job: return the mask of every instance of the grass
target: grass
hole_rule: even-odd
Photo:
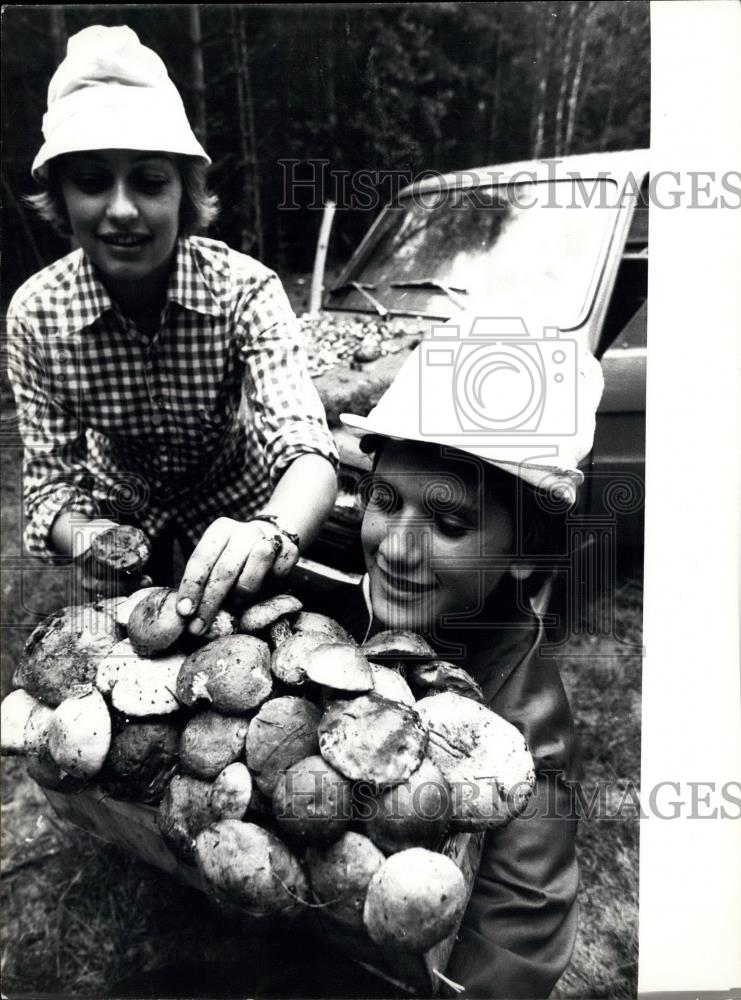
[[[205,904],[202,895],[179,885],[174,880],[85,834],[58,822],[41,792],[25,775],[23,763],[13,759],[3,768],[4,816],[1,904],[5,915],[2,949],[3,990],[7,996],[34,996],[41,992],[78,996],[105,996],[111,983],[133,971],[188,957],[194,961],[231,958],[240,944],[240,934]]]
[[[640,723],[641,655],[626,653],[624,643],[641,645],[642,591],[636,573],[625,575],[615,594],[615,638],[573,637],[559,666],[574,714],[583,750],[583,802],[596,796],[603,809],[582,818],[578,846],[581,870],[580,927],[572,961],[553,994],[559,997],[635,997],[637,989],[638,927],[638,868],[639,826],[630,792],[638,788],[640,775]],[[611,818],[619,811],[623,818]]]

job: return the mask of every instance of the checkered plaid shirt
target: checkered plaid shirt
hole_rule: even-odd
[[[337,454],[319,397],[307,373],[297,322],[278,277],[257,261],[214,240],[192,237],[179,240],[159,331],[152,338],[143,335],[117,309],[82,251],[75,251],[30,278],[13,297],[8,314],[9,376],[14,390],[24,451],[25,542],[30,552],[49,559],[48,535],[53,521],[64,507],[91,517],[105,514],[138,524],[153,538],[174,518],[194,543],[218,515],[244,519],[263,507],[284,470],[302,453],[318,453],[337,465]]]

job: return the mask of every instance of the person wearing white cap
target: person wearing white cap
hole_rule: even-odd
[[[321,403],[306,371],[295,318],[276,274],[220,242],[193,235],[214,218],[217,204],[204,183],[209,159],[190,127],[181,99],[161,59],[127,27],[91,26],[69,39],[67,55],[50,81],[42,144],[31,169],[42,190],[30,200],[45,218],[77,241],[79,248],[30,278],[16,293],[9,308],[9,375],[14,389],[24,447],[25,540],[29,551],[42,557],[72,556],[80,563],[95,535],[121,519],[139,525],[155,540],[154,553],[166,559],[176,536],[190,556],[180,587],[179,609],[195,634],[206,629],[231,588],[254,594],[268,574],[285,575],[331,508],[335,494],[337,455]],[[87,559],[88,587],[95,591],[104,585]]]
[[[536,764],[536,785],[526,812],[487,834],[481,865],[446,974],[472,998],[547,997],[570,959],[576,935],[578,868],[574,845],[577,821],[570,783],[578,777],[577,752],[572,716],[554,659],[541,655],[542,617],[554,565],[568,553],[567,519],[583,476],[578,466],[591,450],[597,407],[603,387],[601,367],[587,351],[533,322],[488,320],[464,311],[436,331],[410,354],[390,387],[367,416],[342,414],[342,423],[360,437],[362,449],[373,454],[373,474],[364,486],[365,508],[361,531],[367,574],[344,621],[359,640],[385,628],[408,628],[425,635],[442,658],[465,668],[480,686],[487,705],[522,730]],[[542,396],[555,387],[556,399],[532,398],[534,387]],[[531,359],[545,359],[539,382]],[[563,378],[554,382],[549,364],[553,359]]]
[[[509,340],[490,325],[482,339],[468,336],[481,327],[477,316],[461,312],[413,351],[369,415],[341,414],[344,425],[361,437],[361,447],[373,456],[373,470],[359,488],[365,507],[361,531],[367,574],[353,595],[339,603],[335,615],[359,643],[383,629],[410,629],[427,637],[440,658],[465,669],[479,686],[481,699],[523,733],[535,762],[536,786],[524,812],[486,833],[480,867],[441,985],[442,994],[479,998],[547,998],[569,962],[576,938],[579,873],[575,849],[577,817],[571,783],[578,778],[578,753],[572,716],[554,658],[541,655],[544,608],[552,569],[568,548],[568,517],[583,475],[578,465],[590,451],[602,382],[601,368],[589,354],[562,338],[541,350],[570,380],[568,395],[523,406],[535,384],[545,392],[562,381],[533,381],[536,368],[515,354],[531,351],[522,329]],[[306,928],[293,933],[288,961],[283,937],[255,945],[235,967],[168,969],[148,978],[149,995],[172,995],[179,977],[188,996],[215,996],[214,983],[224,984],[218,996],[404,998],[411,994],[350,961],[327,939]],[[471,342],[479,356],[457,347],[444,383],[441,358],[430,358],[434,348]],[[473,410],[453,397],[472,388],[464,383],[469,372],[473,388],[468,402],[478,405],[478,427],[470,428]],[[541,329],[531,320],[528,331],[537,337]]]

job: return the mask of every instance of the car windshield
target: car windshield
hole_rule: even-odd
[[[462,308],[480,307],[497,310],[498,314],[521,314],[536,303],[540,314],[562,329],[576,328],[588,311],[616,218],[616,183],[608,179],[535,182],[413,193],[385,211],[370,241],[342,276],[342,284],[326,302],[332,308],[367,311],[370,305],[357,286],[368,288],[390,313],[450,318]]]

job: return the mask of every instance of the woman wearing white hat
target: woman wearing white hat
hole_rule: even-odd
[[[222,243],[191,235],[215,217],[215,200],[207,191],[204,174],[210,161],[189,126],[181,100],[161,60],[129,28],[93,26],[69,39],[67,55],[50,82],[43,144],[31,168],[43,191],[32,200],[43,216],[77,240],[80,248],[30,278],[15,294],[9,310],[9,372],[15,393],[24,447],[25,540],[30,552],[43,557],[83,555],[95,535],[120,519],[139,524],[165,553],[176,535],[191,554],[181,585],[179,607],[196,633],[206,628],[232,587],[254,593],[268,574],[285,575],[298,559],[299,546],[312,537],[334,501],[337,456],[318,396],[305,370],[294,317],[277,275]]]
[[[487,833],[480,869],[446,973],[449,980],[465,988],[465,996],[486,998],[547,997],[570,960],[576,936],[578,875],[575,842],[577,820],[571,783],[578,778],[578,754],[572,716],[554,658],[541,655],[544,610],[554,567],[568,559],[568,515],[584,476],[578,465],[590,452],[603,380],[599,363],[573,341],[557,345],[561,379],[535,384],[537,418],[515,432],[505,413],[525,414],[522,402],[533,390],[533,366],[518,363],[516,352],[529,350],[526,339],[501,336],[495,319],[487,336],[481,337],[481,320],[471,313],[460,313],[439,330],[441,346],[454,352],[445,378],[429,354],[436,346],[428,339],[411,354],[376,407],[366,416],[341,414],[344,425],[361,437],[361,447],[374,455],[361,534],[367,573],[344,622],[359,640],[385,628],[408,628],[426,635],[441,657],[465,668],[481,687],[486,704],[522,731],[535,762],[536,784],[524,814]],[[537,339],[543,332],[532,324],[521,329]],[[465,422],[466,411],[478,419],[477,427]]]

